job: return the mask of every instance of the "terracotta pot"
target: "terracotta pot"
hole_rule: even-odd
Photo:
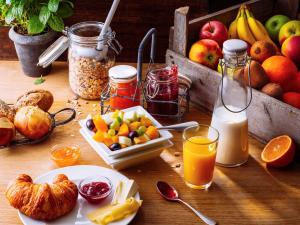
[[[33,36],[18,34],[13,26],[9,31],[9,35],[10,39],[14,42],[15,48],[22,67],[23,71],[27,76],[36,77],[42,76],[49,74],[51,70],[51,65],[45,68],[37,66],[39,56],[54,42],[57,36],[56,32],[52,31],[39,35]]]

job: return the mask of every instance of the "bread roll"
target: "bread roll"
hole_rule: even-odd
[[[21,108],[17,111],[14,122],[14,124],[16,128],[21,134],[30,139],[36,140],[42,137],[48,133],[51,127],[51,119],[48,113],[45,112],[39,108],[34,106],[26,106]]]
[[[27,92],[18,98],[18,99],[15,105],[15,109],[17,110],[25,106],[37,106],[44,111],[48,112],[47,111],[49,110],[53,103],[53,97],[52,93],[46,90],[38,89],[36,90],[32,90]]]
[[[12,122],[14,121],[15,111],[15,110],[8,105],[3,101],[0,98],[0,118],[2,117],[6,117]]]

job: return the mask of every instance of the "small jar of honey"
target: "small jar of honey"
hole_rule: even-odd
[[[140,105],[140,92],[137,80],[137,71],[134,67],[126,65],[119,65],[113,67],[109,69],[109,75],[110,97],[110,106],[112,111],[116,110],[120,110],[131,107]]]
[[[63,167],[75,165],[77,162],[80,156],[80,149],[78,146],[74,145],[68,145],[70,146],[62,145],[56,145],[51,148],[51,158],[59,167]]]

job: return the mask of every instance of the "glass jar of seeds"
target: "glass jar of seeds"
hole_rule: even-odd
[[[103,26],[103,23],[97,22],[81,22],[83,23],[78,23],[72,26],[68,29],[68,36],[70,41],[68,54],[69,66],[69,80],[72,91],[82,98],[92,100],[100,98],[102,90],[104,89],[108,82],[108,70],[115,64],[115,57],[121,47],[119,43],[115,39],[115,33],[109,28],[107,32],[103,37],[99,38],[99,35]],[[118,50],[116,46],[113,42],[117,43]]]

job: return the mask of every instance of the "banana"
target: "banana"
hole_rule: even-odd
[[[232,21],[229,27],[228,32],[228,38],[230,39],[234,39],[238,38],[237,27],[237,21],[240,16],[240,14],[241,8],[240,8],[234,21]]]
[[[238,38],[237,29],[237,20],[233,20],[235,21],[232,21],[229,27],[228,32],[228,38],[230,39],[234,39]]]
[[[271,41],[271,40],[266,30],[262,24],[257,20],[256,20],[248,9],[249,8],[245,8],[245,11],[247,19],[250,29],[256,40],[260,40]]]
[[[241,14],[237,21],[237,31],[239,38],[247,42],[252,45],[256,40],[253,35],[250,29],[248,24],[246,15],[245,10],[243,7],[241,10]]]

